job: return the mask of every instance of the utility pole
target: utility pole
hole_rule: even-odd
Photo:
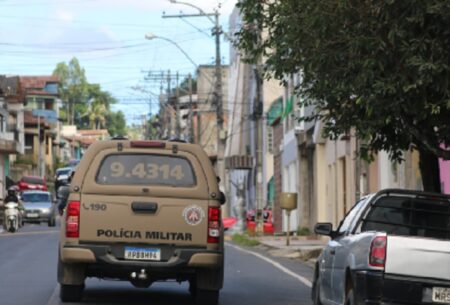
[[[166,104],[170,106],[171,87],[171,74],[170,70],[168,70],[167,77],[167,99]],[[169,121],[168,132],[168,138],[169,140],[172,136],[172,115],[173,114],[169,113],[169,118],[168,123]]]
[[[217,174],[220,179],[220,189],[224,192],[225,172],[224,160],[225,142],[225,133],[223,128],[224,120],[223,113],[222,90],[222,67],[221,63],[220,40],[221,34],[223,33],[219,22],[219,18],[220,14],[217,10],[213,13],[206,13],[199,8],[191,4],[186,4],[199,10],[200,14],[190,14],[168,15],[163,15],[162,18],[177,18],[200,17],[207,17],[214,22],[214,27],[212,33],[215,37],[216,56],[215,61],[215,74],[216,78],[214,94],[214,104],[216,108],[217,134],[217,162],[216,166],[217,170]],[[222,213],[227,217],[227,210],[223,208]],[[216,18],[213,20],[210,18],[212,17]],[[183,5],[187,3],[179,3]]]
[[[192,77],[190,73],[189,72],[188,79],[189,101],[189,105],[188,122],[189,133],[188,142],[190,143],[194,143],[194,139],[193,114],[193,110],[192,91]]]
[[[176,75],[176,97],[175,101],[176,117],[176,138],[178,139],[182,138],[180,137],[181,133],[180,114],[180,110],[179,91],[179,75],[177,70]]]

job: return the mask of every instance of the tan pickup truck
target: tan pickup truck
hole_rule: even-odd
[[[63,302],[81,301],[86,277],[130,281],[134,286],[146,288],[156,281],[174,280],[180,282],[189,280],[191,293],[197,304],[213,305],[218,303],[219,292],[223,284],[224,253],[223,242],[223,227],[219,208],[225,199],[218,186],[217,178],[207,155],[198,145],[167,141],[143,141],[112,140],[97,142],[91,145],[78,166],[70,185],[70,193],[63,217],[61,229],[58,268],[58,281],[60,285],[60,297]]]

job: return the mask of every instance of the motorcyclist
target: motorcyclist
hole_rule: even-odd
[[[24,208],[22,203],[17,194],[18,188],[15,186],[11,186],[7,191],[7,195],[4,200],[4,204],[6,204],[9,202],[14,202],[18,203],[19,213],[19,226],[23,226],[23,216]]]
[[[4,200],[4,202],[5,204],[9,202],[14,202],[19,203],[19,198],[18,198],[16,189],[12,186],[7,191],[7,195]]]

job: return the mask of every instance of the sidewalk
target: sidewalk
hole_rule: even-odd
[[[288,247],[286,244],[286,236],[263,236],[257,238],[261,245],[265,246],[270,249],[268,251],[272,256],[285,257],[295,259],[299,259],[306,262],[313,266],[317,258],[328,241],[319,239],[313,236],[292,236],[290,239],[290,244]]]

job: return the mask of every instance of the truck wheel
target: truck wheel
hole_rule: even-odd
[[[60,284],[60,298],[62,302],[77,302],[81,300],[83,292],[84,286],[85,285],[66,285]]]
[[[217,305],[219,300],[219,290],[210,290],[198,289],[196,290],[195,303],[197,305]]]
[[[350,289],[349,287],[348,293],[347,291],[345,305],[354,305],[355,303],[354,292],[352,286]]]
[[[55,225],[55,218],[51,218],[53,219],[49,219],[48,223],[48,227],[54,227]]]
[[[197,287],[195,279],[191,279],[190,281],[189,279],[189,291],[191,295],[191,296],[195,298],[196,296],[197,291]]]
[[[320,298],[320,287],[319,283],[316,282],[315,286],[314,287],[312,293],[313,291],[313,304],[316,305],[322,305]]]

